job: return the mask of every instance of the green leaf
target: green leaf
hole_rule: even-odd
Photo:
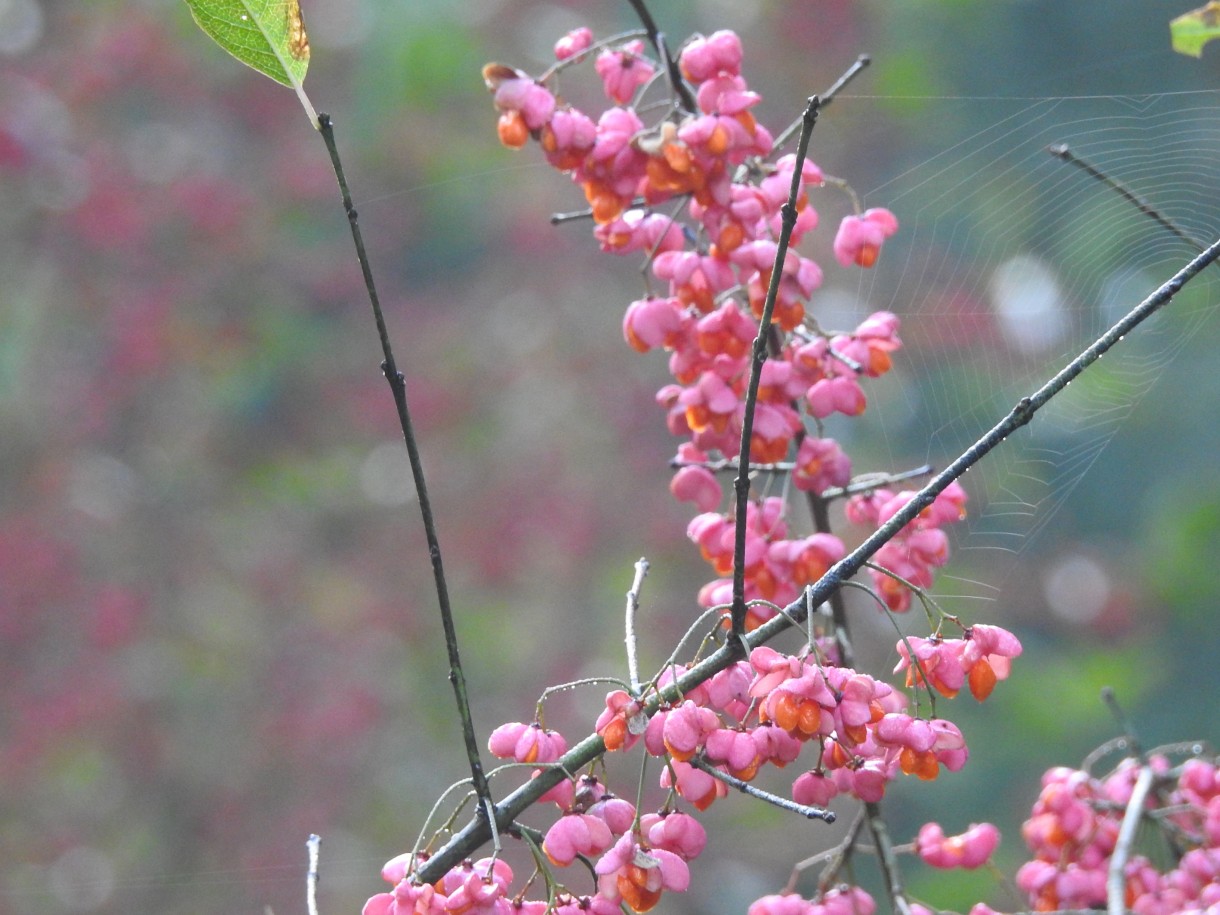
[[[316,126],[317,116],[303,90],[303,81],[309,65],[310,48],[298,0],[185,0],[199,27],[225,50],[240,61],[283,85],[293,88]]]
[[[1172,45],[1174,51],[1190,56],[1201,57],[1203,46],[1214,39],[1220,38],[1220,0],[1211,0],[1205,6],[1182,15],[1171,21],[1170,26]]]

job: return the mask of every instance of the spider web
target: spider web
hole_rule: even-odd
[[[894,209],[903,225],[876,272],[863,275],[850,297],[861,310],[885,308],[901,316],[907,344],[899,360],[902,381],[878,395],[872,406],[884,430],[883,450],[895,468],[914,457],[942,467],[1189,260],[1197,250],[1084,170],[1047,152],[1059,143],[1132,191],[1203,246],[1220,236],[1220,114],[1213,91],[1139,96],[929,99],[928,119],[991,124],[863,193],[869,203]],[[987,562],[987,581],[1002,583],[1064,507],[1162,375],[1214,313],[1220,270],[1210,269],[1194,280],[1178,297],[1061,394],[1025,430],[1006,441],[963,481],[971,494],[970,518],[956,534],[959,557]],[[965,591],[974,598],[990,598],[1000,590],[969,581]]]

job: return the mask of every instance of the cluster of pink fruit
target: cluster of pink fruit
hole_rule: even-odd
[[[1141,766],[1136,759],[1125,759],[1108,776],[1097,778],[1084,771],[1060,767],[1049,770],[1042,778],[1042,789],[1022,834],[1034,857],[1020,868],[1015,881],[1037,911],[1098,908],[1107,905],[1109,868],[1117,848],[1124,816],[1132,801]],[[1153,755],[1148,762],[1152,788],[1142,802],[1144,817],[1159,824],[1159,836],[1151,845],[1145,835],[1139,848],[1127,857],[1121,878],[1124,907],[1138,915],[1175,915],[1186,912],[1216,911],[1220,904],[1220,773],[1215,760],[1195,756],[1175,768],[1164,755]]]
[[[764,645],[686,693],[681,702],[664,704],[649,718],[641,699],[622,689],[610,693],[595,726],[610,751],[625,750],[642,741],[648,754],[665,759],[660,785],[701,812],[728,793],[725,782],[712,775],[713,769],[749,783],[767,763],[781,768],[796,760],[808,744],[815,748],[816,763],[794,781],[791,792],[796,803],[823,807],[841,792],[870,803],[880,801],[889,782],[902,772],[933,780],[943,766],[953,772],[965,764],[969,754],[962,734],[952,721],[914,717],[906,712],[907,698],[885,682],[835,663],[833,649],[821,644],[814,651],[791,656]],[[683,891],[690,883],[689,864],[707,844],[704,828],[695,818],[667,804],[658,812],[641,815],[634,804],[613,794],[593,774],[561,781],[540,799],[556,804],[562,813],[545,834],[539,848],[551,866],[567,867],[580,858],[590,863],[597,880],[593,895],[573,898],[558,879],[549,888],[581,911],[614,912],[622,902],[638,913],[652,909],[665,890]],[[511,908],[545,903],[510,902],[511,871],[503,861],[490,859],[453,870],[435,886],[422,886],[411,879],[407,854],[388,863],[383,875],[396,884],[394,892],[376,895],[365,908],[366,915],[465,915],[477,895],[485,915],[511,915]],[[493,756],[539,767],[558,764],[569,746],[561,734],[534,723],[512,722],[495,729],[488,743]],[[929,824],[920,835],[917,852],[934,867],[978,867],[989,858],[999,838],[993,826],[976,827],[962,836],[946,838],[938,825]],[[975,626],[958,639],[935,640],[964,668],[984,667],[1006,676],[1008,661],[1021,651],[1016,638],[998,627]],[[669,672],[656,681],[658,691],[673,685]]]
[[[693,39],[680,51],[679,70],[694,89],[695,110],[683,111],[676,101],[656,124],[645,125],[632,103],[666,70],[647,58],[639,41],[600,48],[595,64],[611,106],[595,121],[551,92],[549,77],[598,50],[587,28],[566,35],[555,48],[559,61],[541,80],[500,64],[483,71],[500,113],[499,137],[514,148],[536,138],[550,162],[583,188],[602,250],[619,254],[646,252],[652,277],[666,289],[629,304],[623,322],[625,338],[637,350],[665,349],[674,381],[657,392],[671,432],[683,438],[671,492],[701,510],[687,532],[719,576],[732,573],[735,518],[719,512],[724,493],[710,462],[716,457],[727,468],[739,455],[751,356],[776,258],[782,206],[788,199],[797,164],[793,154],[766,161],[775,151],[772,136],[750,113],[760,98],[741,76],[742,47],[729,30]],[[829,333],[807,318],[805,306],[824,278],[817,262],[790,250],[784,261],[774,307],[770,357],[762,367],[748,456],[753,465],[773,465],[790,459],[793,485],[816,496],[849,483],[852,463],[834,439],[814,433],[831,414],[860,415],[868,403],[860,381],[887,373],[899,344],[897,317],[883,312],[866,317],[852,332]],[[843,543],[829,532],[789,539],[783,500],[767,498],[747,508],[744,572],[749,629],[766,621],[845,554]],[[908,583],[927,588],[933,569],[947,560],[947,541],[938,526],[961,519],[965,493],[958,487],[875,559],[891,573],[871,572],[885,605],[903,611],[911,604]],[[872,209],[843,218],[832,246],[840,265],[870,267],[899,224],[888,209]],[[791,246],[793,250],[820,219],[808,193],[829,183],[820,168],[808,159],[801,166]],[[911,496],[882,491],[852,501],[848,517],[872,525]],[[705,608],[728,603],[732,583],[722,576],[699,593]],[[687,223],[656,211],[658,204],[676,198],[685,200]]]
[[[840,494],[853,478],[850,460],[821,424],[831,414],[858,415],[867,407],[861,380],[885,374],[900,343],[893,314],[874,313],[848,332],[826,332],[805,311],[824,275],[816,262],[792,251],[784,259],[747,457],[739,454],[751,355],[776,259],[781,213],[797,168],[795,156],[774,157],[772,135],[749,112],[759,99],[741,78],[741,44],[731,31],[696,38],[683,47],[678,60],[684,86],[670,86],[672,102],[659,122],[645,125],[638,112],[640,97],[670,71],[645,56],[641,41],[596,44],[584,28],[556,44],[557,64],[540,78],[494,64],[483,72],[500,113],[499,136],[512,148],[536,139],[548,160],[583,188],[603,251],[646,254],[651,278],[665,289],[630,304],[622,324],[626,339],[637,351],[666,350],[673,381],[657,394],[672,433],[682,438],[671,492],[699,509],[687,532],[719,576],[699,592],[705,608],[730,603],[736,525],[744,524],[748,629],[764,623],[846,554],[843,542],[827,531],[791,537],[783,498],[752,499],[742,519],[720,512],[724,494],[715,472],[745,459],[763,471],[788,473],[795,487],[818,499]],[[512,870],[497,857],[465,863],[432,885],[416,883],[410,854],[391,860],[383,874],[396,888],[368,901],[366,915],[544,912],[611,914],[623,908],[647,912],[666,891],[684,891],[707,836],[695,815],[677,809],[682,800],[701,812],[727,793],[726,780],[750,783],[767,764],[783,768],[808,750],[813,763],[791,783],[795,803],[822,808],[842,793],[875,804],[900,772],[930,780],[967,762],[966,742],[952,721],[910,714],[904,692],[845,663],[833,638],[823,635],[794,655],[763,646],[678,697],[672,668],[642,689],[611,691],[594,729],[610,752],[637,745],[666,762],[660,780],[667,799],[656,813],[643,813],[591,774],[563,780],[542,797],[561,813],[536,845],[548,900],[510,894]],[[1051,769],[1023,834],[1034,856],[1018,873],[1017,884],[1037,911],[1106,905],[1107,873],[1140,765],[1129,760],[1103,780],[1070,769]],[[1158,755],[1150,764],[1157,778],[1147,810],[1158,809],[1175,866],[1164,872],[1137,854],[1125,865],[1125,905],[1141,915],[1162,915],[1220,905],[1220,775],[1214,762],[1195,757],[1176,769]],[[905,637],[895,646],[906,687],[951,699],[964,687],[982,702],[1022,650],[1016,636],[997,626],[964,626],[945,616],[929,638]],[[892,611],[905,611],[949,555],[944,526],[964,518],[965,492],[954,483],[875,555],[871,574],[877,600]],[[929,822],[909,848],[929,867],[976,868],[988,863],[1000,833],[986,822],[951,837]],[[536,722],[503,724],[490,738],[494,756],[545,771],[567,752],[566,739]],[[898,222],[887,210],[873,209],[845,217],[832,244],[841,266],[871,267]],[[876,906],[864,889],[840,885],[809,899],[790,893],[758,899],[750,915],[868,915]],[[592,55],[611,107],[594,120],[556,96],[552,76]],[[845,516],[852,522],[876,529],[908,503],[914,494],[873,487],[847,498]],[[806,161],[800,167],[793,246],[819,222],[808,191],[839,182]],[[592,891],[582,896],[553,875],[579,859],[593,872]],[[656,212],[658,203],[683,200],[686,221]],[[940,634],[950,622],[962,629],[957,639]]]

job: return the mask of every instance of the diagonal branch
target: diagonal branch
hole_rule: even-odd
[[[786,629],[804,622],[808,607],[815,607],[826,601],[880,549],[950,484],[1000,444],[1008,436],[1030,422],[1034,414],[1135,327],[1171,301],[1181,288],[1220,256],[1220,239],[1191,261],[1106,332],[1035,393],[1021,399],[1009,414],[919,491],[901,510],[780,613],[741,639],[747,649],[766,643]],[[504,828],[562,779],[606,753],[605,743],[594,733],[577,744],[554,765],[514,791],[495,807],[495,822]],[[481,816],[474,818],[414,873],[416,881],[433,883],[492,837],[489,824]],[[644,703],[643,713],[651,718],[664,701],[679,700],[682,695],[740,659],[739,651],[726,644]]]

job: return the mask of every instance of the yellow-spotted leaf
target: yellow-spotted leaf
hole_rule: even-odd
[[[316,125],[317,116],[303,89],[303,81],[308,68],[310,47],[298,0],[185,0],[199,27],[225,50],[240,61],[276,81],[295,90],[312,122]]]
[[[1206,5],[1182,15],[1171,21],[1170,25],[1172,46],[1175,51],[1190,56],[1201,57],[1203,47],[1209,42],[1220,37],[1220,0],[1211,0]]]

